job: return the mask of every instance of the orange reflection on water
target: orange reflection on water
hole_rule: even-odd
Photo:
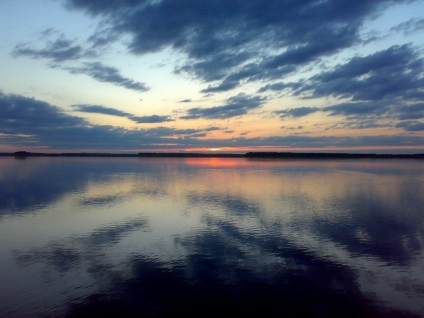
[[[248,166],[249,162],[242,158],[187,158],[184,162],[189,165],[194,166],[220,167],[233,167]]]

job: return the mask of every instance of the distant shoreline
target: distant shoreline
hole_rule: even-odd
[[[424,159],[424,153],[410,154],[389,154],[359,153],[313,153],[291,152],[250,152],[242,154],[220,153],[175,153],[153,152],[148,152],[131,154],[121,153],[42,153],[34,152],[18,151],[13,153],[0,153],[0,156],[12,156],[16,158],[37,157],[127,157],[150,158],[235,158],[258,159]]]

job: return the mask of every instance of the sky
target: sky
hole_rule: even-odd
[[[0,0],[0,152],[24,150],[43,152],[207,152],[285,151],[424,153],[424,16],[424,0],[303,0],[90,0]]]

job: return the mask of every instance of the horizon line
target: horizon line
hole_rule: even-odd
[[[259,158],[282,159],[312,159],[317,158],[362,159],[372,158],[379,159],[424,159],[424,153],[404,154],[388,154],[366,153],[353,153],[331,152],[273,152],[255,151],[243,153],[213,153],[191,152],[149,152],[127,153],[84,152],[75,152],[47,153],[39,152],[17,151],[15,152],[0,153],[0,156],[13,156],[17,158],[36,157],[147,157],[190,158]]]

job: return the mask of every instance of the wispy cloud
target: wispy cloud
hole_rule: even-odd
[[[187,115],[181,116],[180,119],[197,119],[201,118],[210,119],[224,119],[243,115],[247,114],[250,110],[258,108],[264,103],[265,99],[261,97],[256,96],[252,97],[244,94],[239,94],[239,95],[229,98],[226,105],[206,108],[191,108],[187,110]]]
[[[413,33],[421,30],[424,29],[424,19],[413,18],[405,22],[401,23],[394,27],[390,28],[391,31],[400,32],[407,34]]]
[[[114,108],[97,105],[74,105],[73,107],[78,111],[88,113],[93,113],[109,115],[127,118],[137,123],[160,123],[172,121],[174,120],[169,116],[149,115],[151,116],[136,116],[132,114],[125,112],[119,110]]]
[[[73,74],[84,74],[100,82],[108,83],[128,89],[143,92],[149,90],[146,84],[141,82],[136,81],[123,76],[117,68],[98,62],[86,61],[92,60],[98,56],[99,52],[92,48],[101,45],[95,43],[90,47],[78,44],[76,40],[69,40],[63,34],[53,40],[49,40],[45,43],[43,48],[34,48],[31,43],[26,43],[18,44],[14,49],[12,53],[15,57],[28,57],[36,59],[44,59],[50,63],[50,67],[62,69],[70,72]],[[52,29],[47,29],[40,34],[43,39],[58,33]],[[100,39],[92,39],[89,41],[100,41]],[[71,61],[74,64],[70,65]]]
[[[174,121],[171,117],[167,116],[151,115],[149,116],[134,116],[128,117],[132,120],[137,123],[160,123]]]
[[[66,67],[67,70],[74,74],[84,74],[89,76],[98,81],[103,82],[109,83],[129,89],[141,92],[144,92],[148,90],[148,87],[143,83],[132,80],[121,75],[118,69],[103,64],[98,62],[87,62],[80,66],[74,67]]]
[[[91,53],[86,51],[79,45],[75,44],[75,41],[69,40],[62,36],[54,41],[49,41],[44,48],[39,49],[31,47],[30,43],[23,43],[16,46],[13,52],[13,56],[25,56],[37,59],[46,59],[54,63],[58,63],[66,61],[75,60],[91,55]]]
[[[73,107],[78,111],[88,113],[93,113],[109,115],[115,116],[126,117],[132,117],[133,115],[129,113],[121,111],[117,109],[103,106],[99,105],[74,105]]]

